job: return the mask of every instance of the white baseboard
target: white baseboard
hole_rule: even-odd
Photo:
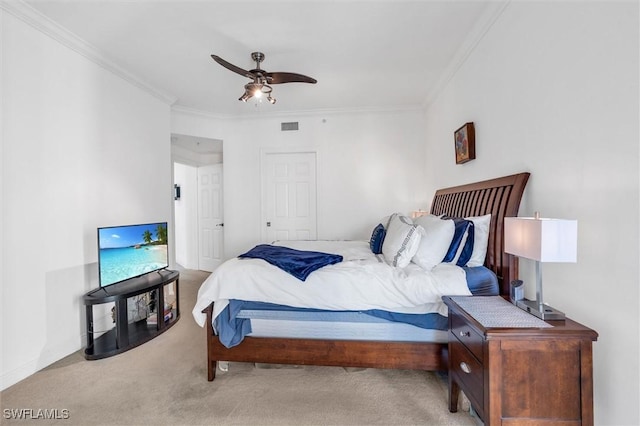
[[[12,370],[5,373],[0,376],[0,390],[3,390],[13,385],[35,373],[38,369],[37,367],[38,363],[38,359],[33,359],[18,367]]]
[[[69,339],[65,342],[59,342],[56,344],[47,346],[43,349],[39,358],[34,358],[11,370],[4,373],[0,376],[0,390],[3,390],[23,380],[42,369],[71,354],[82,348],[82,344],[83,336],[73,339]]]

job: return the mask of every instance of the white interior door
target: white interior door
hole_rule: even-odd
[[[267,243],[277,240],[312,240],[317,238],[316,164],[316,152],[301,152],[299,153],[267,153],[263,154],[262,180],[263,184],[264,218],[263,228]]]
[[[223,207],[222,164],[198,167],[198,213],[199,255],[199,269],[205,271],[212,271],[222,263],[223,253],[224,236]]]

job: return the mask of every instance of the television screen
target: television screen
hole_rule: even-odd
[[[168,267],[168,249],[167,222],[156,223],[98,228],[98,259],[99,281],[101,287],[117,283],[125,280]]]

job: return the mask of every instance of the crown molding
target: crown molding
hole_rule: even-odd
[[[307,110],[267,112],[263,110],[258,113],[224,114],[218,114],[206,111],[179,105],[173,105],[170,111],[196,117],[220,120],[240,120],[270,118],[281,118],[310,116],[329,115],[354,114],[396,113],[417,112],[423,112],[424,108],[420,105],[406,106],[368,107],[358,108],[315,109]]]
[[[465,40],[452,59],[436,84],[434,89],[430,92],[422,106],[423,111],[428,110],[429,106],[433,103],[455,75],[491,28],[503,13],[512,0],[499,0],[501,1],[490,2],[484,13],[471,30],[469,35]]]
[[[0,0],[0,8],[77,53],[126,81],[169,105],[173,105],[178,99],[174,96],[169,94],[149,84],[142,79],[134,75],[107,58],[102,54],[96,48],[35,9],[22,0]]]
[[[176,104],[171,106],[171,112],[203,118],[221,120],[230,120],[236,117],[236,116],[228,114],[220,114],[194,108],[184,106]]]
[[[271,117],[311,116],[324,115],[360,114],[393,113],[419,112],[423,110],[422,105],[388,105],[390,106],[372,107],[335,108],[316,109],[292,111],[284,111],[262,114]],[[249,116],[245,115],[238,118],[246,118]]]

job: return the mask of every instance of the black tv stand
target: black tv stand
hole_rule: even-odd
[[[161,270],[105,287],[90,291],[83,296],[83,300],[86,310],[86,332],[87,344],[84,355],[87,360],[95,360],[115,355],[131,349],[148,341],[165,331],[176,323],[180,316],[179,301],[179,272],[166,269]],[[130,323],[128,316],[128,299],[146,293],[153,294],[155,298],[155,313],[148,317]],[[93,310],[94,306],[111,302],[115,302],[114,317],[115,327],[94,339],[94,329]],[[173,284],[175,288],[175,302],[166,308],[165,286]]]

